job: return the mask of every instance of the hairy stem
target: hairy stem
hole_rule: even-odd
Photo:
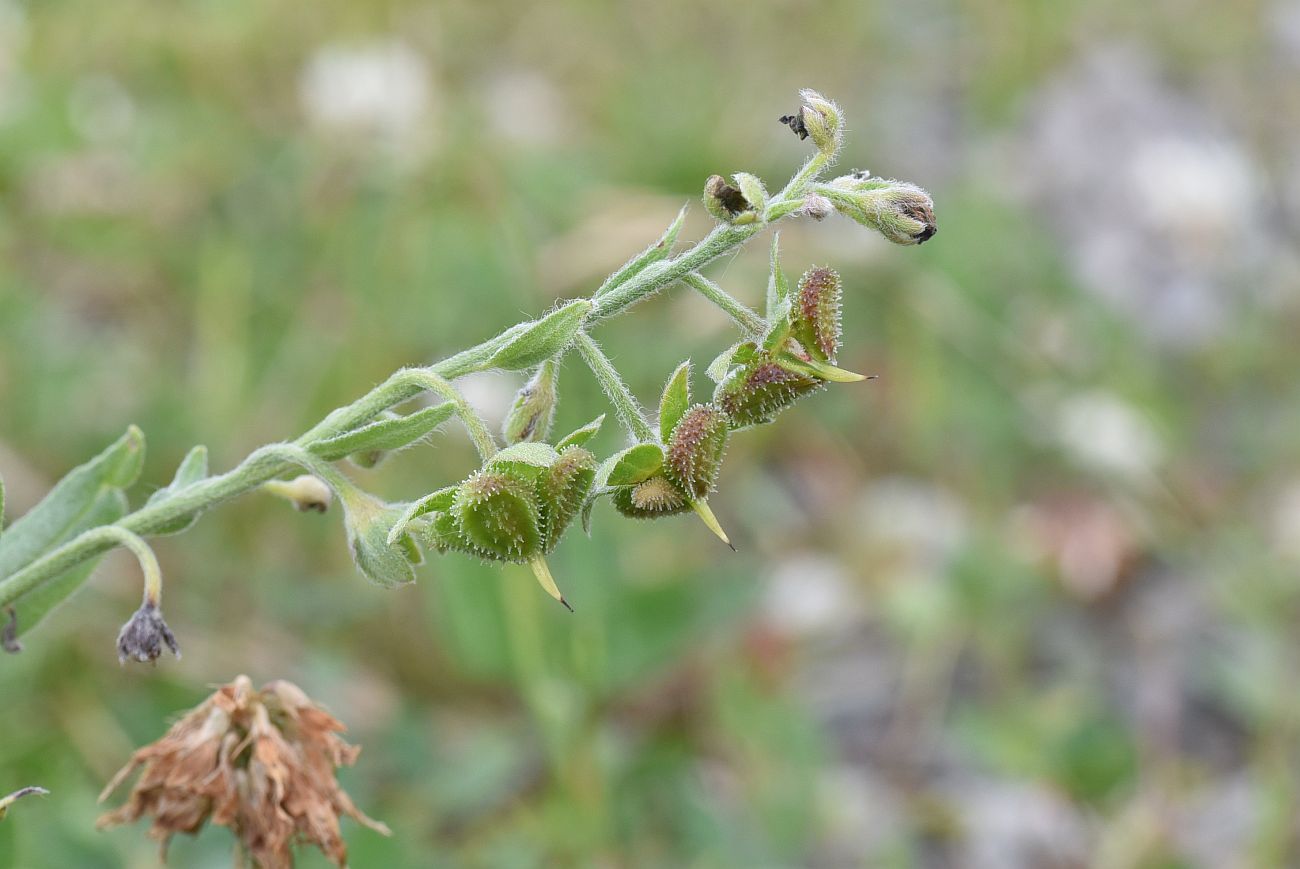
[[[749,337],[759,337],[765,332],[767,324],[763,318],[750,308],[729,294],[720,286],[697,272],[692,272],[684,277],[683,281],[730,316]]]
[[[654,443],[656,438],[638,403],[612,363],[590,336],[584,332],[579,332],[576,344],[579,352],[596,377],[628,432],[635,441]]]

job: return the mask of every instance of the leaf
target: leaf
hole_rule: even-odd
[[[605,415],[601,413],[596,419],[566,436],[555,445],[557,452],[569,446],[582,446],[598,433],[603,423]]]
[[[508,475],[532,479],[554,463],[558,457],[557,451],[548,444],[536,442],[522,442],[502,449],[492,456],[485,465],[485,469],[503,471]]]
[[[132,425],[121,438],[93,459],[69,472],[39,503],[11,525],[0,542],[0,578],[10,576],[68,537],[70,531],[81,523],[105,491],[120,490],[132,484],[139,474],[143,460],[145,443],[143,433]]]
[[[779,233],[774,233],[770,256],[770,274],[766,297],[766,308],[767,318],[771,323],[778,307],[781,302],[788,299],[790,294],[789,284],[781,266],[779,251]]]
[[[356,429],[316,443],[308,447],[311,452],[330,462],[361,451],[402,449],[424,438],[454,415],[456,408],[453,402],[448,401],[405,415],[396,415],[375,421]]]
[[[690,362],[688,360],[680,364],[668,381],[662,394],[659,409],[659,421],[661,440],[666,444],[670,440],[672,432],[690,404]]]
[[[454,502],[457,486],[450,486],[431,493],[409,504],[403,512],[398,516],[388,534],[386,542],[390,545],[396,544],[400,535],[404,533],[409,525],[414,519],[432,512],[441,512],[449,510]]]
[[[764,350],[773,351],[781,347],[792,332],[792,324],[789,317],[791,305],[788,297],[783,297],[777,303],[775,308],[770,313],[767,331],[762,340],[762,346]]]
[[[733,365],[743,364],[751,360],[756,349],[756,345],[751,341],[745,341],[734,344],[725,350],[711,362],[706,371],[707,376],[716,383],[721,383],[728,375]]]
[[[668,228],[659,240],[634,257],[612,274],[595,293],[596,298],[626,282],[649,266],[670,256],[685,219],[688,205],[684,205]]]
[[[663,450],[658,444],[638,444],[620,452],[607,461],[611,466],[603,481],[604,485],[614,487],[636,484],[650,477],[663,466]],[[599,468],[596,480],[600,481]]]
[[[50,612],[80,589],[97,567],[103,556],[96,556],[43,583],[37,588],[18,598],[13,604],[17,617],[17,636],[22,636],[38,625]],[[129,506],[125,494],[118,488],[107,488],[102,491],[91,506],[58,542],[74,538],[84,531],[114,522],[126,514]]]
[[[579,299],[557,308],[549,314],[528,324],[512,339],[492,355],[484,367],[511,370],[529,369],[536,366],[567,348],[574,338],[592,304],[590,300]]]
[[[206,478],[208,474],[208,452],[205,446],[199,445],[192,448],[183,459],[174,475],[172,482],[168,486],[154,492],[146,502],[146,506],[153,505],[165,500],[172,495]],[[166,535],[180,533],[192,527],[203,511],[197,510],[151,529],[149,533],[155,535]]]

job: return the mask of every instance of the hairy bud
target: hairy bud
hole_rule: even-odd
[[[786,368],[768,354],[763,354],[733,372],[716,387],[713,401],[726,415],[733,429],[770,422],[780,411],[821,387],[824,381]]]
[[[800,90],[800,96],[803,103],[795,114],[781,117],[780,122],[788,126],[801,140],[811,138],[819,149],[828,156],[834,156],[838,151],[842,143],[843,128],[842,115],[838,106],[817,92],[810,89]]]
[[[707,179],[703,196],[703,203],[710,214],[719,220],[727,223],[744,222],[746,218],[753,220],[752,205],[740,189],[729,184],[720,175],[712,175]]]
[[[539,475],[536,486],[545,553],[552,551],[581,508],[591,488],[594,479],[596,464],[594,455],[582,447],[570,446],[561,451],[556,461]]]
[[[834,203],[839,211],[865,226],[877,230],[889,241],[903,245],[921,244],[935,235],[937,231],[932,199],[927,192],[913,184],[862,177],[861,172],[836,179],[820,187]]]
[[[412,582],[415,578],[414,565],[421,563],[422,557],[412,537],[405,533],[398,535],[392,544],[388,542],[391,530],[403,511],[401,507],[385,503],[359,490],[352,490],[341,496],[345,515],[345,525],[350,550],[358,568],[366,578],[386,587],[394,587]]]
[[[712,491],[721,465],[728,433],[727,419],[722,411],[711,405],[698,404],[687,410],[673,430],[665,452],[664,473],[691,497],[702,498]]]
[[[817,194],[810,194],[805,197],[800,213],[819,222],[834,212],[834,205],[827,197]]]
[[[663,473],[658,473],[637,484],[620,488],[614,492],[613,499],[614,506],[621,514],[630,518],[651,519],[682,513],[691,510],[689,501],[685,493]]]
[[[467,541],[486,557],[502,561],[525,562],[542,550],[542,537],[538,507],[525,482],[503,472],[480,471],[475,473],[458,488],[452,510]]]
[[[332,500],[332,492],[329,486],[319,478],[311,474],[303,474],[289,481],[273,480],[263,484],[263,490],[290,501],[298,511],[326,512]]]
[[[831,268],[817,267],[806,271],[799,282],[797,298],[791,308],[791,323],[794,336],[809,354],[823,361],[833,361],[839,348],[841,331],[840,314],[842,286],[838,273]]]
[[[557,379],[557,367],[553,360],[547,360],[538,369],[531,379],[517,392],[503,425],[503,436],[507,444],[542,441],[548,437],[554,415],[557,397],[556,383]]]

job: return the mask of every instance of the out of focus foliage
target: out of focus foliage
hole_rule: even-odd
[[[921,249],[898,250],[842,219],[783,231],[787,269],[830,262],[845,276],[845,366],[882,379],[825,393],[733,444],[713,506],[741,549],[733,556],[692,519],[632,524],[599,507],[597,538],[566,540],[551,563],[578,612],[573,617],[541,596],[527,572],[435,558],[415,588],[382,592],[354,575],[337,525],[254,496],[212,512],[186,537],[161,543],[170,620],[187,654],[154,670],[118,667],[112,638],[140,594],[133,566],[120,556],[0,665],[0,793],[30,783],[52,790],[0,825],[0,864],[29,868],[155,865],[141,829],[93,830],[95,794],[114,769],[219,681],[289,677],[332,708],[366,750],[343,784],[395,837],[347,828],[354,866],[1047,866],[1277,866],[1296,862],[1300,529],[1300,404],[1295,400],[1300,287],[1300,3],[1290,0],[1246,4],[1015,2],[656,3],[0,1],[0,459],[11,518],[133,421],[150,434],[145,479],[162,486],[191,443],[209,444],[214,470],[229,467],[252,445],[293,435],[400,366],[445,355],[593,284],[655,237],[712,172],[753,171],[778,184],[807,148],[776,121],[810,85],[841,101],[850,119],[849,165],[920,182],[936,195],[940,234]],[[728,323],[681,290],[601,328],[600,336],[646,402],[682,357],[704,363],[733,339]],[[459,479],[476,461],[454,429],[364,475],[370,488],[407,498]],[[561,374],[561,432],[604,409],[596,384],[572,362]],[[713,272],[736,295],[759,301],[767,262],[760,245]],[[228,866],[230,844],[220,829],[172,846],[176,866]],[[478,376],[465,391],[498,420],[518,383]],[[607,454],[619,445],[610,425],[594,445]],[[708,227],[697,206],[683,238]]]

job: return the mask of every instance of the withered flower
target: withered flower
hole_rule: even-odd
[[[345,866],[347,853],[338,822],[344,814],[387,836],[390,829],[359,811],[335,779],[336,768],[354,763],[360,749],[349,745],[338,735],[346,728],[291,683],[276,680],[255,691],[247,676],[237,677],[179,720],[160,740],[137,751],[101,793],[101,803],[139,768],[143,769],[125,805],[100,817],[99,828],[153,818],[149,836],[159,841],[164,859],[171,837],[177,833],[196,834],[207,821],[232,829],[244,854],[262,869],[280,869],[293,866],[293,845],[303,842],[318,846],[336,866]]]
[[[177,659],[181,656],[176,638],[164,620],[157,604],[146,597],[145,601],[121,629],[117,641],[119,661],[123,664],[130,660],[146,663],[154,662],[161,654],[164,643]]]

